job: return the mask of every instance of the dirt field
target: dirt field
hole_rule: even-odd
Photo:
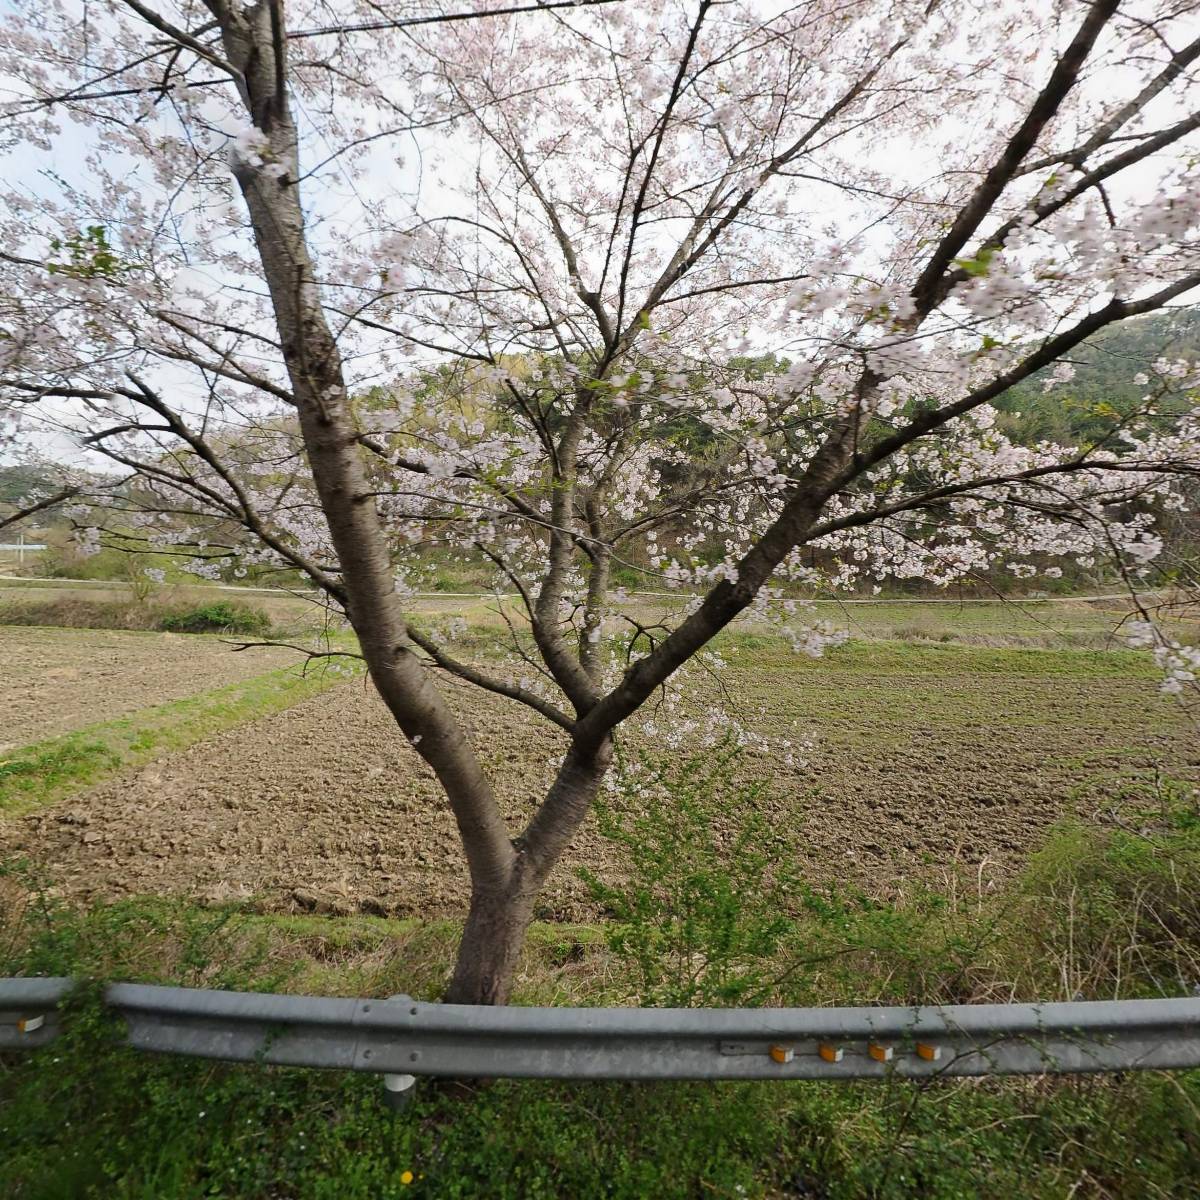
[[[1132,781],[1151,779],[1155,770],[1200,778],[1200,746],[1178,708],[1158,694],[1155,679],[1132,656],[859,644],[818,663],[762,646],[730,649],[729,685],[760,711],[762,726],[780,732],[797,722],[817,740],[806,768],[783,768],[774,757],[748,754],[740,769],[771,784],[767,813],[779,839],[772,852],[793,857],[813,882],[851,881],[880,896],[894,893],[916,877],[938,878],[949,864],[961,864],[986,887],[1022,863],[1052,822],[1069,812],[1102,821],[1127,802]],[[80,899],[142,892],[187,894],[210,900],[257,898],[265,908],[437,915],[461,913],[467,888],[454,828],[429,771],[402,739],[367,684],[349,683],[262,722],[250,723],[46,811],[0,826],[0,849],[39,859],[67,895]],[[514,825],[529,812],[549,770],[557,738],[514,705],[466,691],[461,700]],[[589,824],[548,889],[541,917],[574,921],[597,916],[575,871],[585,864],[608,876],[621,871],[608,843]],[[714,814],[717,830],[733,828],[736,812]]]
[[[294,654],[274,649],[235,654],[217,638],[194,635],[0,626],[0,753],[25,744],[263,673],[294,661]]]

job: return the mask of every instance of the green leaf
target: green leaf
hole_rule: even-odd
[[[972,277],[981,277],[987,275],[992,260],[996,252],[996,248],[983,248],[974,258],[960,259],[953,260],[955,265]]]

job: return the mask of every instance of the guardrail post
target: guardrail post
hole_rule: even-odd
[[[385,1103],[394,1110],[400,1111],[408,1107],[414,1097],[416,1077],[410,1074],[389,1074],[383,1076],[385,1092]]]
[[[384,1098],[386,1105],[395,1111],[402,1111],[410,1105],[414,1096],[416,1079],[415,1075],[404,1073],[386,1073],[383,1077],[385,1091]],[[389,1002],[411,1003],[411,998],[406,994],[397,994],[387,998]]]

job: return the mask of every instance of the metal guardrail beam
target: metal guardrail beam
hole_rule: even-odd
[[[33,1048],[44,1045],[55,1038],[59,1031],[59,1005],[73,987],[73,981],[68,978],[37,978],[0,979],[0,1050]]]
[[[1028,1004],[852,1008],[721,1010],[526,1008],[430,1004],[397,997],[386,1000],[322,998],[121,984],[107,988],[106,1003],[127,1021],[130,1044],[140,1049],[227,1060],[384,1073],[389,1076],[526,1077],[577,1079],[831,1079],[1063,1073],[1200,1067],[1200,998]],[[53,1016],[68,980],[0,980],[0,1011],[45,1017],[45,1025],[19,1036],[0,1026],[0,1047],[41,1044],[54,1035]]]
[[[618,1079],[873,1078],[895,1073],[906,1076],[1049,1073],[1200,1066],[1200,999],[1022,1005],[800,1009],[704,1010],[506,1008],[429,1004],[406,1000],[334,1000],[114,985],[108,1002],[127,1017],[132,1044],[141,1048],[247,1061],[419,1075]]]

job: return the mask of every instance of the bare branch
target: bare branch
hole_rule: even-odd
[[[6,516],[0,516],[0,529],[20,522],[40,512],[53,508],[66,501],[80,494],[82,488],[74,486],[62,490],[52,495],[28,505]]]

